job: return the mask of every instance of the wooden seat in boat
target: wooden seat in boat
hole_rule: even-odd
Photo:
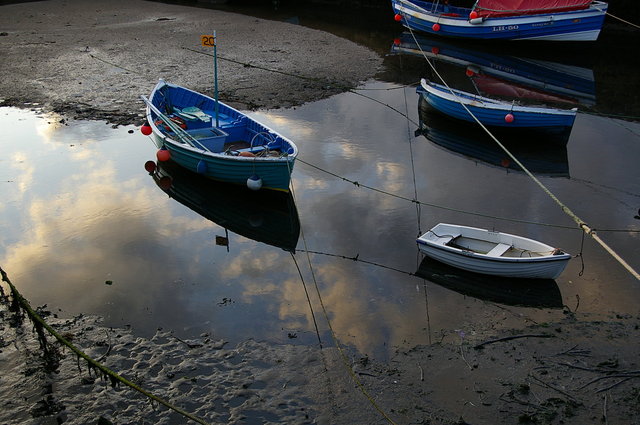
[[[500,257],[501,256],[512,247],[508,244],[500,243],[485,254],[488,256]]]

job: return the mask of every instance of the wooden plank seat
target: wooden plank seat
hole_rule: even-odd
[[[439,236],[435,241],[436,243],[444,245],[448,245],[454,238],[454,236],[452,235],[442,235],[444,236]]]
[[[499,243],[486,254],[488,256],[499,257],[501,256],[508,251],[511,247],[512,246],[507,244],[501,243]]]

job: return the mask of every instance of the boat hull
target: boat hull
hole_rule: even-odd
[[[554,254],[554,247],[527,238],[500,232],[493,232],[483,229],[441,223],[417,239],[418,246],[421,252],[433,259],[460,269],[482,274],[506,277],[538,279],[555,279],[562,273],[571,257],[565,253]],[[481,253],[471,250],[447,245],[442,238],[446,235],[455,237],[460,235],[478,240],[524,247],[531,251],[548,250],[549,254],[531,257],[511,257],[493,256],[489,253]]]
[[[280,161],[276,163],[259,161],[254,158],[238,157],[227,157],[223,155],[206,155],[201,151],[176,142],[168,138],[154,134],[155,145],[160,149],[165,148],[170,151],[170,156],[173,161],[192,172],[196,172],[217,181],[242,185],[246,185],[249,178],[256,175],[264,182],[261,188],[289,192],[290,176],[293,170],[295,158],[289,158],[285,161]],[[201,161],[205,161],[206,167],[204,172],[198,170],[202,170]]]
[[[474,95],[458,90],[445,88],[444,86],[423,80],[418,91],[433,108],[449,116],[470,122],[475,122],[474,116],[483,124],[491,126],[521,128],[535,128],[572,127],[577,113],[576,109],[564,110],[552,108],[521,106]]]
[[[471,160],[474,164],[479,161],[487,165],[522,174],[522,168],[508,157],[503,149],[497,145],[493,139],[483,131],[478,132],[477,124],[465,122],[443,115],[429,105],[421,96],[418,101],[419,128],[415,133],[422,135],[431,142],[447,151]],[[567,143],[571,133],[571,129],[548,129],[494,128],[492,133],[519,161],[528,170],[535,175],[541,175],[549,177],[570,177],[570,170],[567,151]]]
[[[147,120],[151,128],[154,142],[159,149],[166,149],[171,159],[182,167],[218,181],[243,185],[250,185],[249,180],[260,182],[259,188],[289,192],[290,180],[298,150],[293,142],[273,130],[231,107],[208,96],[161,80],[150,94],[150,101],[154,108],[147,104]],[[195,106],[208,118],[207,122],[197,119],[185,123],[185,133],[199,134],[199,137],[185,139],[186,135],[181,132],[168,131],[166,123],[153,108],[168,117],[174,110],[183,111]],[[212,137],[197,139],[204,133],[213,131],[217,131],[208,135]],[[244,148],[235,150],[228,147],[235,143]],[[263,155],[254,155],[255,149],[260,148]],[[270,150],[279,154],[268,155]]]
[[[485,19],[469,20],[470,8],[447,7],[443,4],[410,0],[392,0],[392,6],[395,13],[401,17],[401,21],[404,26],[410,29],[439,36],[486,40],[537,40],[560,41],[593,41],[597,40],[603,24],[608,5],[602,2],[596,2],[590,7],[586,9],[567,12],[551,13],[544,13],[533,15],[498,17],[489,17]]]

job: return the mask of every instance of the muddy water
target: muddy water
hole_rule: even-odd
[[[590,226],[637,271],[640,267],[640,211],[640,129],[635,56],[623,54],[634,38],[611,27],[598,43],[577,49],[495,48],[425,39],[417,40],[393,25],[377,25],[377,19],[352,26],[317,20],[281,9],[268,17],[313,26],[358,41],[385,56],[386,72],[354,91],[294,108],[251,113],[297,142],[301,153],[293,174],[292,196],[253,200],[243,190],[225,189],[201,180],[174,174],[171,188],[145,170],[144,162],[156,159],[153,144],[134,127],[116,127],[93,121],[65,121],[60,116],[39,114],[36,110],[0,109],[1,146],[0,263],[33,305],[46,305],[59,315],[97,314],[110,326],[130,325],[139,335],[152,336],[158,328],[169,329],[186,338],[204,333],[236,343],[249,339],[307,345],[334,343],[329,323],[340,343],[383,360],[393,349],[458,337],[479,324],[499,329],[556,320],[566,308],[596,315],[637,314],[638,282],[592,239],[584,238],[571,219],[529,178],[475,128],[452,122],[427,109],[415,91],[420,77],[436,78],[435,69],[456,86],[470,91],[487,89],[478,75],[507,79],[519,91],[530,80],[537,81],[536,92],[554,96],[553,102],[580,109],[573,128],[563,133],[512,132],[499,135],[545,186]],[[438,222],[453,222],[525,235],[565,249],[575,257],[557,281],[544,284],[547,290],[504,290],[504,286],[463,276],[457,271],[423,263],[414,239]]]
[[[3,152],[0,263],[34,306],[45,304],[59,315],[92,314],[103,316],[108,326],[131,325],[140,335],[152,335],[157,328],[169,329],[186,338],[204,333],[236,343],[247,339],[298,344],[333,344],[327,317],[339,342],[377,358],[385,358],[394,347],[407,347],[455,336],[479,323],[500,328],[554,320],[562,317],[562,306],[594,314],[637,313],[638,283],[596,243],[580,235],[571,221],[529,177],[501,162],[497,164],[432,141],[416,129],[439,118],[423,108],[414,87],[371,81],[359,90],[293,109],[257,112],[252,114],[296,141],[301,153],[293,175],[293,205],[285,198],[270,199],[256,206],[246,202],[244,191],[220,190],[201,180],[183,180],[182,192],[199,196],[194,203],[177,195],[169,196],[143,166],[156,155],[151,142],[134,127],[112,127],[102,122],[61,122],[60,118],[6,107],[0,112]],[[537,153],[536,163],[547,161],[556,172],[540,171],[540,181],[591,226],[602,230],[601,237],[638,270],[639,237],[637,216],[640,203],[640,124],[579,113],[565,145]],[[450,285],[452,270],[428,270],[415,277],[422,259],[414,238],[438,222],[452,222],[522,234],[583,255],[574,259],[546,295],[543,304],[492,298]],[[442,123],[440,130],[460,137],[460,128]]]

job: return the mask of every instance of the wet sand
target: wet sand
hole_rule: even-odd
[[[100,2],[77,0],[52,0],[0,6],[0,76],[0,105],[18,106],[33,102],[48,111],[59,111],[71,118],[105,119],[111,122],[125,124],[137,122],[144,107],[139,95],[149,93],[159,78],[213,95],[214,79],[213,49],[201,47],[200,36],[216,31],[217,39],[219,93],[221,100],[241,109],[291,107],[338,93],[374,76],[381,66],[382,58],[366,48],[324,32],[289,24],[219,11],[137,0]]]
[[[98,317],[57,318],[48,313],[46,319],[82,350],[144,388],[211,423],[254,424],[270,423],[305,424],[496,424],[640,424],[640,317],[612,314],[605,322],[567,309],[562,322],[533,324],[523,331],[498,334],[492,327],[467,329],[465,334],[446,334],[429,346],[397,348],[389,363],[383,363],[351,351],[342,353],[328,342],[323,346],[276,345],[250,340],[232,347],[205,334],[196,340],[183,341],[169,330],[160,329],[152,339],[139,338],[133,329],[105,328]],[[0,6],[0,72],[0,99],[3,105],[36,106],[74,118],[104,119],[116,124],[136,123],[144,109],[137,96],[148,93],[159,77],[203,91],[212,90],[212,57],[200,54],[198,35],[216,29],[219,37],[221,98],[241,108],[272,108],[292,106],[325,97],[373,76],[381,65],[381,58],[362,47],[318,31],[233,14],[140,1],[89,2],[76,0],[52,1]],[[61,357],[47,366],[29,320],[18,322],[4,298],[0,310],[0,424],[186,423],[190,422],[121,385],[114,386],[49,337]]]
[[[207,335],[186,341],[161,328],[152,339],[136,337],[133,329],[105,328],[98,317],[82,316],[63,320],[45,312],[46,319],[57,331],[93,358],[160,398],[212,424],[368,424],[381,423],[414,424],[585,424],[589,423],[636,424],[640,418],[640,348],[637,343],[638,317],[611,317],[611,321],[590,321],[587,316],[568,313],[562,322],[537,324],[515,335],[494,335],[490,329],[476,329],[468,334],[443,335],[441,342],[397,351],[388,364],[331,347],[275,345],[249,340],[232,347]],[[17,322],[4,302],[0,308],[2,374],[0,423],[7,424],[109,424],[142,423],[165,424],[191,423],[185,418],[121,384],[116,385],[49,336],[48,341],[58,355],[53,363],[46,363],[30,321]]]

